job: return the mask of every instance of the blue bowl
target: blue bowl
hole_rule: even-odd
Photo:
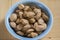
[[[53,16],[51,11],[50,10],[44,3],[36,1],[37,0],[23,0],[19,2],[18,2],[10,8],[8,12],[7,13],[5,20],[5,24],[8,31],[11,35],[18,39],[25,40],[37,40],[42,38],[48,34],[52,27],[53,21]],[[17,4],[24,4],[35,5],[39,7],[45,11],[46,12],[48,13],[45,13],[49,16],[49,20],[47,25],[48,25],[46,30],[38,36],[33,38],[29,38],[20,36],[16,34],[12,28],[10,27],[9,23],[9,19],[10,15],[14,12],[15,8],[19,5]]]

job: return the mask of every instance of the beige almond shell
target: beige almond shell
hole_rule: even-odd
[[[43,24],[44,22],[44,21],[41,17],[38,21],[38,24]]]
[[[32,19],[29,19],[30,24],[31,23],[35,23],[36,20],[34,18],[30,18]]]
[[[17,16],[14,12],[10,17],[10,21],[16,21],[17,20]]]
[[[16,30],[22,30],[23,26],[24,25],[20,24],[19,25],[18,24],[16,28],[18,29]]]
[[[19,13],[20,11],[21,10],[16,10],[16,13]]]
[[[19,24],[20,23],[20,19],[19,18],[16,20],[16,24]]]
[[[23,29],[23,30],[27,30],[31,28],[31,25],[28,24],[24,26]]]
[[[35,26],[35,30],[38,31],[42,31],[46,29],[47,27],[45,23],[42,25]]]
[[[25,19],[20,19],[20,22],[24,25],[29,24],[29,21]]]
[[[37,13],[41,13],[41,9],[34,8],[33,12],[34,11],[37,15]]]
[[[24,9],[25,11],[29,10],[30,7],[29,6],[25,6]]]
[[[24,9],[24,5],[22,4],[21,4],[17,7],[20,9]]]
[[[34,32],[31,32],[30,36],[31,34],[31,37],[35,37],[39,35],[38,34]]]
[[[35,17],[36,20],[39,20],[41,17],[41,13],[37,13]]]
[[[28,12],[25,11],[23,15],[24,17],[29,18],[33,18],[35,14],[35,13],[30,11]]]
[[[30,33],[34,31],[34,29],[28,29],[26,33]]]
[[[43,11],[42,15],[42,19],[43,17],[44,21],[48,22],[49,18]]]
[[[16,28],[16,23],[14,22],[10,22],[10,24],[12,28]]]
[[[23,17],[23,12],[19,12],[20,19],[24,18]]]
[[[22,36],[24,35],[24,33],[20,31],[17,31],[17,35],[18,34]]]

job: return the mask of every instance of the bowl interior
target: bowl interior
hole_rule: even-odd
[[[39,39],[43,38],[47,33],[48,35],[49,30],[50,31],[52,27],[53,17],[52,19],[52,14],[48,7],[42,3],[40,2],[35,2],[31,1],[33,2],[19,2],[12,6],[8,12],[6,16],[6,20],[5,21],[6,27],[10,34],[14,36],[15,38],[22,39],[22,38],[27,39],[32,39],[30,40],[34,39],[38,39],[41,38]],[[47,29],[42,33],[38,36],[33,38],[28,38],[17,35],[11,27],[10,28],[9,22],[9,18],[12,13],[13,13],[16,8],[17,8],[18,4],[22,4],[21,3],[26,5],[27,4],[33,6],[34,5],[40,8],[47,13],[45,14],[49,16],[49,20],[47,25]]]

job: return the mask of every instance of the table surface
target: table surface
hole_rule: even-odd
[[[40,40],[60,40],[60,0],[39,0],[48,6],[51,10],[53,15],[54,20],[52,30],[47,34],[49,35],[47,35],[43,38]],[[4,20],[5,22],[5,16],[9,8],[14,4],[19,1],[22,1],[20,0],[0,0],[0,40],[17,40],[19,39],[14,38],[7,30],[5,26]]]

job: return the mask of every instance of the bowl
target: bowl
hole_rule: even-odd
[[[39,0],[23,0],[19,2],[18,2],[11,7],[7,13],[5,19],[5,24],[8,31],[12,36],[18,39],[25,40],[37,40],[42,38],[48,34],[52,27],[53,21],[53,16],[51,11],[44,3],[40,2],[37,1]],[[17,4],[28,4],[32,6],[35,5],[41,8],[42,9],[46,12],[48,13],[45,13],[49,16],[49,20],[47,24],[47,29],[42,33],[36,37],[32,38],[23,37],[16,34],[12,28],[10,27],[9,23],[9,19],[10,15],[14,12],[15,8],[19,5]]]

